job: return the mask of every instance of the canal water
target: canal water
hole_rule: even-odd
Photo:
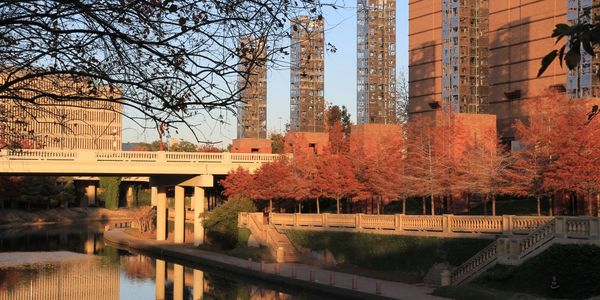
[[[104,243],[102,230],[103,225],[99,223],[64,226],[47,226],[35,228],[23,228],[0,231],[0,300],[9,299],[186,299],[325,299],[322,295],[311,294],[292,288],[280,286],[229,273],[196,265],[192,266],[179,264],[117,249]]]

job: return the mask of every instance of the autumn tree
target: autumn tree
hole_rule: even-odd
[[[582,121],[588,113],[584,99],[578,102],[569,100],[565,97],[558,96],[556,104],[560,107],[560,112],[554,116],[555,125],[549,135],[552,145],[554,155],[545,178],[544,185],[547,189],[554,191],[567,191],[581,195],[587,203],[587,215],[593,215],[593,196],[597,196],[600,191],[600,162],[598,158],[600,154],[600,124],[593,122],[587,123]]]
[[[430,198],[431,206],[431,215],[435,214],[435,200],[437,196],[442,195],[448,191],[447,185],[450,173],[450,159],[449,140],[446,138],[449,136],[448,127],[426,122],[409,124],[407,146],[406,169],[406,183],[410,188],[408,194],[415,196],[422,196],[423,200],[423,214],[426,213],[425,195]]]
[[[256,198],[270,201],[269,202],[269,212],[273,212],[273,200],[278,199],[287,199],[291,198],[295,187],[292,182],[293,178],[291,172],[291,167],[288,159],[283,157],[276,161],[263,164],[255,173],[255,183],[254,187],[256,192]]]
[[[302,30],[289,21],[301,14],[321,19],[322,7],[335,4],[318,0],[280,1],[271,0],[241,1],[196,0],[134,1],[101,0],[91,1],[32,1],[4,2],[0,3],[0,13],[3,17],[0,26],[0,100],[31,111],[33,116],[50,112],[48,99],[72,105],[84,107],[91,102],[121,103],[125,108],[125,116],[143,124],[173,128],[182,125],[194,128],[191,117],[201,114],[222,121],[221,109],[232,110],[240,100],[240,88],[235,77],[247,78],[258,66],[278,62],[281,54],[286,54],[288,45],[283,44],[292,30]],[[249,35],[266,39],[266,57],[244,62],[241,57],[247,58],[252,51],[265,51],[239,42],[240,37]],[[54,86],[66,81],[78,83],[65,89],[49,89],[29,83],[35,82],[47,82]]]
[[[499,194],[512,194],[515,192],[511,183],[512,175],[515,170],[513,167],[513,159],[509,153],[500,145],[498,146],[486,144],[480,140],[475,140],[468,144],[466,150],[463,154],[459,165],[459,169],[462,176],[457,177],[468,192],[484,196],[484,214],[487,214],[487,205],[488,199],[491,199],[492,205],[492,215],[496,216],[496,196]]]
[[[223,194],[230,198],[239,198],[254,199],[256,190],[255,185],[255,176],[245,169],[245,168],[239,167],[238,168],[229,172],[227,177],[219,182],[224,188]]]

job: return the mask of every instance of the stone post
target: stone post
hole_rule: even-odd
[[[184,243],[185,219],[185,210],[184,193],[185,189],[181,186],[175,186],[175,207],[174,242],[177,243]]]
[[[193,300],[201,300],[203,299],[204,287],[204,276],[203,271],[197,270],[193,270]]]
[[[564,216],[558,216],[556,217],[555,218],[555,236],[558,238],[567,238],[567,231],[566,224],[566,220]]]
[[[445,214],[443,215],[442,216],[442,223],[443,233],[446,235],[451,233],[451,228],[450,219],[451,215]]]
[[[156,226],[157,240],[161,241],[166,240],[167,236],[167,219],[168,213],[167,206],[166,187],[160,185],[157,189],[157,222]]]
[[[511,264],[515,265],[518,264],[521,251],[519,243],[519,240],[518,240],[514,238],[511,238],[507,241],[509,242],[508,249],[509,253],[508,254]]]
[[[364,214],[360,213],[358,214],[356,214],[356,231],[361,232],[362,230],[362,215]]]
[[[590,217],[588,218],[589,226],[589,239],[596,240],[598,239],[599,235],[599,226],[600,222],[599,222],[598,218],[594,217]]]
[[[403,219],[404,215],[402,214],[395,214],[395,231],[400,232],[404,231],[403,230],[403,226],[402,228],[403,223]]]
[[[328,217],[329,213],[323,213],[322,216],[322,226],[324,229],[329,227],[328,222]]]
[[[441,273],[441,286],[447,286],[451,285],[451,274],[449,270],[443,270]]]
[[[503,215],[502,218],[502,231],[503,235],[512,235],[513,233],[513,215]]]
[[[164,260],[156,259],[156,270],[155,277],[156,295],[156,299],[159,300],[164,300],[165,298],[165,284],[166,264]]]
[[[223,152],[222,154],[223,159],[222,163],[226,164],[230,164],[232,163],[231,158],[231,153],[229,152]]]
[[[279,263],[283,263],[284,261],[284,248],[282,247],[278,247],[276,251],[276,262]]]
[[[166,155],[165,151],[157,151],[156,160],[156,162],[161,163],[166,163]]]
[[[293,224],[294,228],[297,228],[298,226],[298,213],[294,213],[294,219]]]
[[[193,198],[194,208],[194,245],[197,246],[204,243],[204,234],[203,217],[204,211],[205,193],[203,187],[194,187],[194,194]]]
[[[157,186],[151,186],[151,206],[157,206],[158,196],[158,190]]]
[[[174,264],[174,280],[173,295],[173,299],[183,299],[184,291],[184,265]]]
[[[130,184],[127,186],[126,197],[126,207],[130,208],[133,207],[134,194],[133,190],[133,186],[134,185]]]

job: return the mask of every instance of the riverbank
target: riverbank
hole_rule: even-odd
[[[68,224],[88,222],[107,222],[119,220],[125,220],[129,219],[126,210],[110,210],[103,208],[58,208],[54,209],[35,211],[28,211],[8,209],[0,210],[0,229],[9,229],[22,227],[60,224]]]
[[[105,240],[119,247],[135,250],[159,258],[166,257],[170,261],[179,261],[189,265],[199,264],[232,272],[240,275],[270,282],[275,284],[292,286],[316,292],[349,299],[445,299],[431,295],[433,288],[377,279],[345,273],[326,270],[318,267],[308,265],[292,263],[268,264],[250,261],[217,253],[200,250],[189,244],[175,244],[168,242],[140,239],[127,234],[123,229],[113,229],[104,234]]]

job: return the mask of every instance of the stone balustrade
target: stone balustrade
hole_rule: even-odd
[[[63,161],[86,162],[101,162],[105,161],[116,162],[144,162],[167,163],[186,162],[190,163],[199,162],[205,163],[210,162],[218,163],[255,162],[262,163],[276,161],[281,155],[273,154],[228,153],[230,152],[215,153],[211,152],[204,153],[202,152],[164,152],[160,151],[156,152],[144,151],[105,151],[83,150],[44,150],[30,149],[8,150],[4,149],[0,151],[0,160],[20,161]]]
[[[471,236],[494,237],[498,235],[526,235],[555,218],[553,217],[521,216],[506,215],[502,216],[494,216],[416,215],[404,215],[400,214],[390,215],[348,214],[298,214],[272,213],[269,221],[277,227],[316,230],[371,232],[411,235],[420,235],[425,234],[443,236]],[[578,223],[580,218],[568,221],[568,231],[570,236],[587,235],[590,231],[585,223]]]
[[[518,265],[525,260],[542,252],[554,243],[577,243],[584,242],[600,244],[600,218],[594,217],[570,217],[562,216],[554,217],[520,216],[506,215],[500,216],[406,215],[399,214],[391,215],[343,214],[293,214],[271,213],[270,222],[278,228],[298,229],[303,230],[368,232],[386,234],[450,237],[487,237],[498,238],[485,248],[461,265],[447,272],[449,279],[446,283],[455,285],[467,282],[476,275],[497,264]]]
[[[456,285],[467,281],[495,264],[518,265],[524,261],[542,252],[556,242],[565,244],[586,242],[600,245],[600,220],[596,217],[560,217],[538,217],[534,219],[526,220],[530,217],[512,217],[513,233],[523,232],[537,225],[535,229],[529,232],[525,237],[511,236],[498,239],[467,261],[453,270],[450,275],[450,283]]]

